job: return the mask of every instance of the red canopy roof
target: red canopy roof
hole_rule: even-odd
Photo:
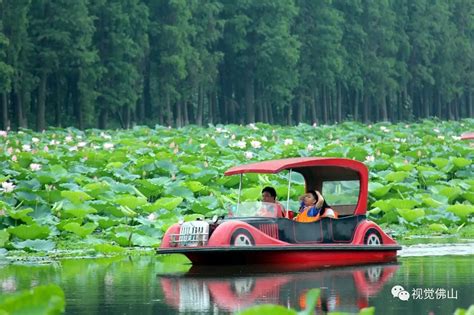
[[[461,139],[464,140],[474,139],[474,132],[468,132],[466,133],[465,133],[461,135]]]
[[[343,158],[310,157],[300,157],[298,158],[291,158],[259,162],[238,166],[232,167],[223,174],[227,176],[245,173],[277,173],[283,170],[320,166],[333,166],[337,167],[348,168],[358,172],[366,172],[366,166],[361,162],[354,160]]]

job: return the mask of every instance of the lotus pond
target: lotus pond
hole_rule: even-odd
[[[324,309],[356,313],[365,306],[375,306],[377,311],[393,312],[452,314],[456,307],[469,307],[473,281],[472,254],[474,199],[474,146],[469,142],[459,140],[462,133],[474,130],[474,119],[455,122],[430,120],[414,123],[364,125],[350,122],[332,126],[301,125],[293,127],[272,126],[263,124],[198,127],[192,126],[179,129],[136,127],[131,130],[105,131],[97,130],[53,129],[40,133],[24,130],[17,132],[0,131],[0,291],[0,304],[15,308],[33,300],[30,311],[38,313],[47,308],[58,311],[65,307],[67,313],[199,313],[207,314],[232,313],[252,305],[267,303],[283,305],[299,311],[307,306],[305,296],[310,288],[319,288],[315,306],[320,312]],[[194,270],[177,257],[155,257],[153,251],[168,227],[180,219],[187,220],[224,213],[228,204],[236,203],[239,177],[222,177],[223,172],[232,166],[249,162],[297,156],[327,156],[352,158],[365,162],[370,171],[368,216],[388,231],[402,244],[465,241],[468,249],[464,256],[442,257],[413,248],[416,253],[400,258],[401,265],[350,268],[326,271],[285,272],[286,278],[280,279],[281,272],[259,274],[256,270],[222,270],[221,280],[203,270]],[[245,175],[241,200],[258,200],[263,186],[274,185],[279,196],[288,196],[286,176]],[[393,297],[391,290],[395,284],[402,286],[411,294],[413,289],[427,289],[427,299],[404,301]],[[304,191],[302,185],[293,185],[289,194],[294,200]],[[457,290],[458,298],[442,298],[449,289]],[[431,300],[431,288],[438,289],[439,300]],[[239,301],[237,310],[226,300]],[[443,255],[458,253],[456,246]],[[218,291],[227,292],[227,296],[216,296]]]
[[[370,171],[370,185],[369,216],[399,240],[419,235],[428,237],[450,235],[456,238],[473,238],[474,188],[473,145],[459,137],[464,132],[474,130],[474,119],[467,119],[459,122],[428,120],[419,123],[401,124],[378,123],[371,125],[349,122],[334,126],[303,126],[287,127],[256,124],[245,126],[230,125],[202,128],[191,126],[179,129],[139,127],[129,130],[105,131],[97,130],[53,129],[40,133],[24,130],[17,132],[0,132],[0,246],[11,255],[32,252],[36,255],[58,255],[64,250],[84,250],[87,255],[123,253],[126,247],[157,247],[165,230],[180,218],[188,220],[223,212],[227,204],[237,201],[238,177],[222,177],[223,172],[231,166],[255,161],[300,156],[328,156],[353,158],[365,162]],[[264,185],[274,185],[279,196],[287,196],[286,178],[252,174],[244,177],[242,200],[257,200]],[[302,186],[294,186],[289,195],[295,199],[304,191]]]

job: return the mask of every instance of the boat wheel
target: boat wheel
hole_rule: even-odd
[[[366,233],[364,240],[364,242],[366,245],[373,246],[378,246],[382,245],[382,239],[379,232],[377,230],[373,229],[369,229]]]
[[[243,229],[238,229],[232,234],[231,241],[231,245],[236,246],[254,246],[255,242],[252,236],[247,230]]]

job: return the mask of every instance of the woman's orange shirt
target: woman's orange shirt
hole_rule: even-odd
[[[299,213],[295,219],[295,221],[300,222],[315,222],[321,219],[321,218],[328,217],[326,214],[327,212],[326,210],[323,215],[319,215],[321,214],[319,213],[315,216],[308,216],[309,209],[310,211],[312,207],[305,207],[303,211],[304,212]],[[333,210],[335,218],[336,218],[337,220],[338,216],[337,212]]]

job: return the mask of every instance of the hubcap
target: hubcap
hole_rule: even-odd
[[[252,246],[252,243],[248,236],[244,234],[239,234],[235,239],[234,245],[237,246]]]
[[[380,241],[379,237],[375,234],[370,234],[367,241],[367,244],[372,246],[376,246],[381,244]]]

